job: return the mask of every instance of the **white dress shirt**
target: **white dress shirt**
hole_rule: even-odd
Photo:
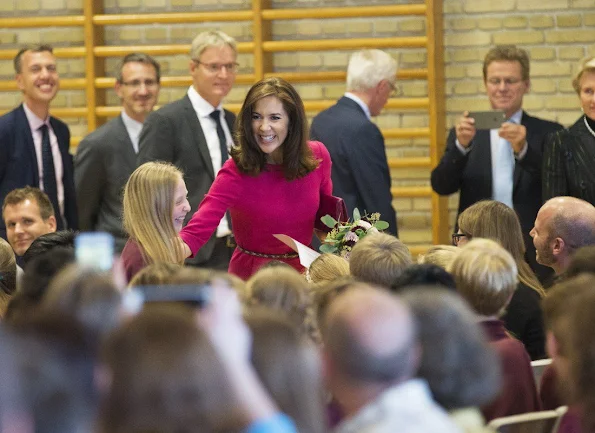
[[[133,146],[135,153],[138,154],[139,150],[139,138],[143,125],[142,123],[132,118],[122,109],[121,116],[124,124]]]

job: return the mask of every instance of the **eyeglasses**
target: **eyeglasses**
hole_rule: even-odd
[[[458,246],[460,242],[461,238],[465,237],[466,238],[471,238],[471,237],[463,233],[454,233],[450,236],[452,236],[452,243],[454,246]]]
[[[503,81],[506,86],[512,86],[517,84],[522,81],[521,79],[517,78],[503,78],[505,79],[497,78],[489,78],[487,81],[490,85],[495,86],[499,86]]]
[[[391,93],[389,95],[390,97],[394,97],[398,96],[399,92],[399,88],[393,83],[391,81],[387,81],[391,89]]]
[[[121,84],[136,90],[140,88],[143,84],[147,88],[154,88],[159,85],[159,82],[155,80],[148,79],[146,80],[137,80],[127,81],[129,82],[122,81]]]
[[[215,74],[221,71],[223,67],[227,73],[235,73],[239,65],[240,64],[236,62],[223,64],[217,63],[205,63],[200,61],[196,59],[192,59],[192,61],[200,65],[203,65],[210,73]]]

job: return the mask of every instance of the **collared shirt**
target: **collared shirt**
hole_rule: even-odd
[[[139,136],[143,126],[143,124],[132,118],[122,109],[121,116],[124,124],[133,146],[135,153],[139,154],[138,153],[139,149]]]
[[[209,151],[212,163],[214,173],[216,176],[222,165],[221,156],[221,150],[217,133],[217,129],[216,122],[209,116],[215,110],[220,110],[220,121],[226,138],[228,151],[232,144],[232,138],[224,116],[224,112],[221,103],[218,107],[214,107],[198,94],[194,87],[190,86],[187,94],[196,113],[202,129]],[[231,233],[227,219],[224,215],[217,228],[217,237],[225,237]]]
[[[392,433],[396,432],[405,433],[458,433],[462,432],[449,417],[447,413],[433,401],[428,385],[423,379],[412,379],[388,389],[375,400],[364,407],[353,416],[345,420],[335,429],[335,433]]]
[[[359,98],[359,97],[352,93],[348,92],[347,91],[344,95],[344,96],[356,102],[362,109],[365,113],[367,118],[371,120],[371,114],[369,108],[366,103]]]
[[[57,195],[60,215],[64,216],[64,186],[62,181],[63,177],[63,163],[57,138],[51,126],[49,116],[45,119],[41,119],[30,110],[24,102],[23,107],[30,127],[34,144],[37,161],[39,180],[39,187],[43,192],[44,188],[43,183],[44,175],[43,171],[42,148],[42,133],[39,129],[42,125],[47,124],[49,136],[56,179],[57,189]]]

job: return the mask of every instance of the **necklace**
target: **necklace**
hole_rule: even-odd
[[[595,132],[590,126],[586,118],[586,116],[584,116],[584,122],[589,132],[595,137]]]

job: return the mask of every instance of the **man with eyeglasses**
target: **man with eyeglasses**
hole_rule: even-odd
[[[72,157],[69,152],[70,140],[70,132],[68,126],[63,122],[49,114],[51,101],[55,98],[59,88],[59,77],[56,59],[50,45],[34,45],[20,49],[14,59],[17,86],[23,94],[23,103],[0,118],[0,201],[4,200],[8,193],[15,189],[30,186],[39,188],[47,194],[55,210],[58,229],[77,229],[77,218],[76,199],[74,186]],[[0,236],[6,239],[6,229],[4,221],[0,221]]]
[[[132,53],[125,56],[116,68],[116,76],[115,91],[122,103],[122,110],[121,114],[100,127],[84,138],[79,145],[75,161],[75,180],[79,212],[79,221],[80,229],[86,231],[104,231],[114,235],[116,251],[121,252],[128,238],[122,226],[122,193],[124,185],[137,166],[137,155],[139,147],[139,137],[144,121],[156,104],[160,87],[160,64],[154,59],[145,53]]]
[[[529,233],[542,202],[541,165],[543,144],[548,134],[563,128],[560,124],[530,116],[522,110],[523,96],[530,90],[529,59],[527,52],[513,45],[505,45],[492,48],[486,55],[483,65],[484,86],[492,109],[504,111],[506,120],[499,129],[485,130],[474,128],[475,121],[466,110],[449,133],[445,152],[438,166],[431,173],[431,183],[434,191],[442,195],[448,195],[460,191],[458,214],[479,200],[491,199],[500,201],[513,208],[519,216],[526,246],[526,258],[542,282],[552,273],[549,269],[537,264]]]
[[[150,115],[145,122],[140,138],[139,164],[149,161],[159,160],[171,162],[183,171],[185,184],[188,190],[188,200],[194,212],[209,189],[222,165],[228,157],[228,151],[232,143],[232,134],[235,115],[222,107],[222,101],[232,88],[237,72],[237,49],[235,40],[221,31],[208,31],[199,34],[193,41],[190,52],[189,69],[192,80],[192,84],[184,97],[161,108]],[[187,260],[185,264],[222,270],[227,270],[235,246],[232,235],[228,215],[222,219],[215,233],[193,258]],[[187,215],[185,223],[191,218],[192,212]]]
[[[397,61],[390,55],[380,50],[363,50],[354,53],[351,57],[347,69],[347,92],[331,107],[318,114],[313,120],[310,133],[311,138],[325,144],[333,161],[332,168],[333,194],[343,198],[350,215],[356,207],[362,214],[380,212],[382,220],[389,223],[388,233],[398,235],[396,212],[392,206],[391,181],[384,140],[381,131],[371,118],[379,115],[390,97],[396,93],[396,87],[394,83],[396,79]]]

